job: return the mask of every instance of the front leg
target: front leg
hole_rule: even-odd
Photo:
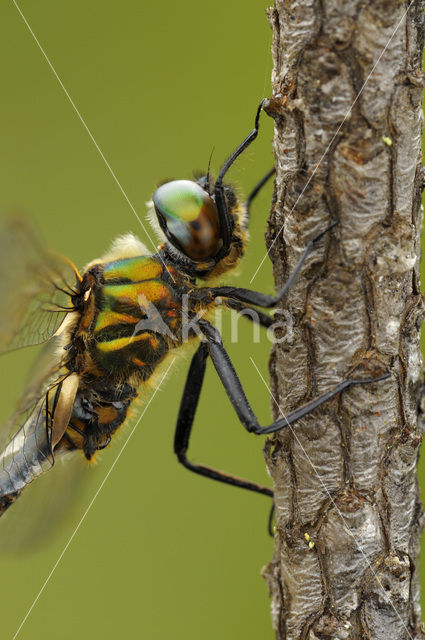
[[[318,241],[327,233],[336,226],[337,222],[334,222],[312,239],[307,245],[301,257],[294,270],[279,292],[276,296],[272,296],[258,292],[243,288],[227,286],[209,288],[208,291],[215,297],[231,298],[231,299],[265,308],[273,308],[285,297],[294,283],[305,261]]]
[[[223,301],[223,306],[231,309],[237,312],[252,323],[257,324],[265,328],[270,328],[274,322],[274,318],[259,310],[253,307],[247,305],[234,299],[229,298]]]

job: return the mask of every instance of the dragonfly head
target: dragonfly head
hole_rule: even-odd
[[[187,180],[173,180],[158,187],[153,196],[153,203],[159,224],[168,241],[187,258],[196,263],[211,260],[218,254],[223,245],[220,233],[220,226],[219,215],[214,200],[209,194],[198,182]]]

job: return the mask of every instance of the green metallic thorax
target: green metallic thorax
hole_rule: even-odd
[[[91,355],[95,363],[105,372],[128,375],[138,373],[143,379],[147,379],[169,349],[181,343],[181,296],[186,290],[185,284],[181,275],[173,269],[167,269],[158,257],[140,256],[107,263],[103,265],[103,283],[96,293],[96,305],[97,313],[92,330],[93,337]]]

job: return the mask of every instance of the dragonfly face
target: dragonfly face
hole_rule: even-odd
[[[220,224],[218,211],[214,201],[208,192],[197,182],[186,180],[178,180],[162,184],[153,195],[153,202],[160,226],[169,241],[186,256],[195,262],[203,262],[214,258],[222,247],[223,243],[220,233]]]

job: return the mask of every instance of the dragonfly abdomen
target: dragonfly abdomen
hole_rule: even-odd
[[[29,417],[23,426],[10,441],[0,455],[0,515],[18,496],[25,486],[54,464],[50,433],[46,418],[46,400],[43,399]]]
[[[0,518],[4,513],[15,501],[19,496],[20,495],[22,490],[9,494],[5,495],[1,497],[0,498]]]

